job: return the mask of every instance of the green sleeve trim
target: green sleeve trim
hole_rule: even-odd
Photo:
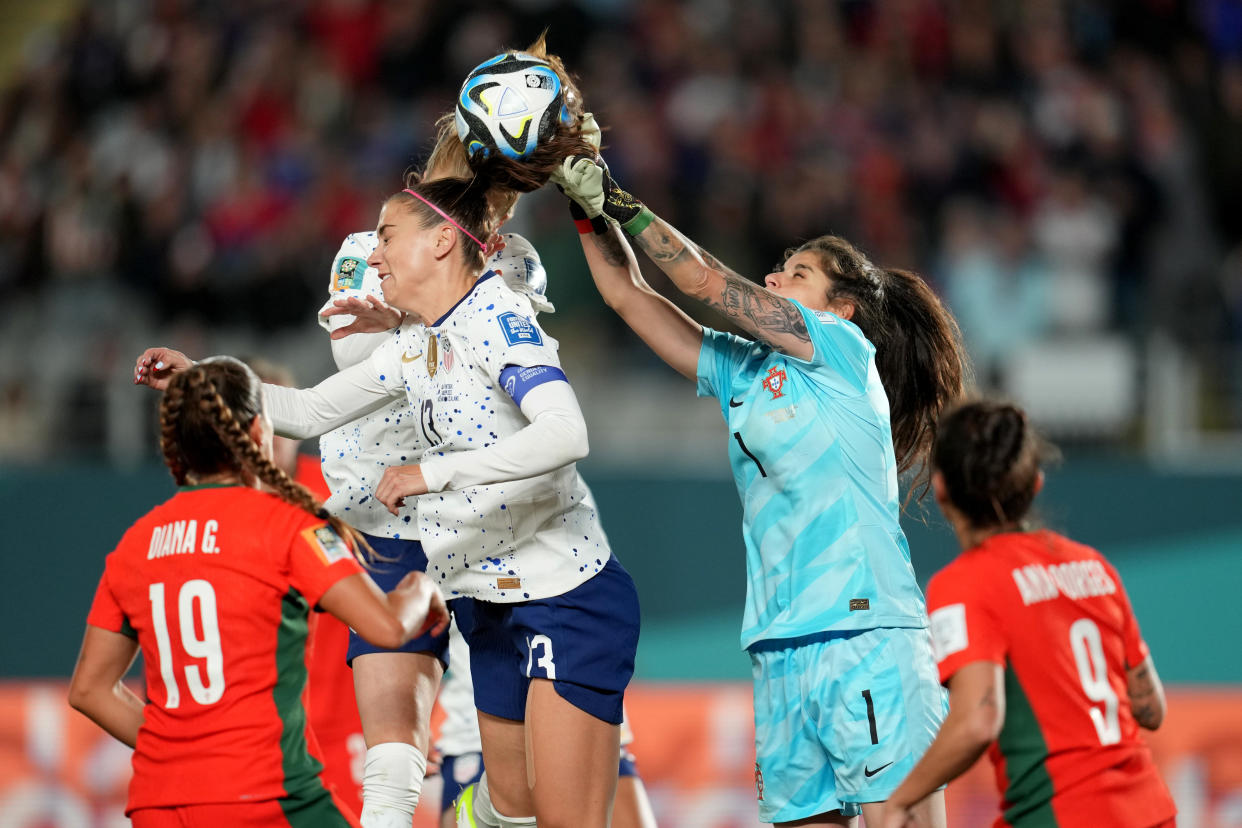
[[[655,214],[644,205],[637,215],[632,219],[621,226],[630,236],[636,236],[643,232],[656,218]]]

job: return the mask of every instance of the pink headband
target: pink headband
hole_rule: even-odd
[[[410,194],[424,203],[476,243],[480,248],[480,250],[486,252],[486,246],[444,211],[427,199],[412,189],[406,188],[403,192]]]

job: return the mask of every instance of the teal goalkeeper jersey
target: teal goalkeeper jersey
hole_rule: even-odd
[[[900,503],[887,400],[874,362],[874,347],[856,326],[828,312],[813,312],[795,303],[804,317],[815,352],[806,362],[734,335],[705,328],[698,366],[698,394],[717,397],[729,430],[728,449],[734,479],[742,501],[748,584],[741,643],[745,649],[760,641],[795,638],[815,633],[889,627],[923,627],[928,625],[924,601],[911,565],[908,545],[899,523]]]

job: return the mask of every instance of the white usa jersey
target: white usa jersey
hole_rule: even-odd
[[[467,596],[491,602],[507,603],[551,597],[571,590],[600,571],[612,555],[592,496],[572,463],[550,472],[521,480],[432,493],[418,498],[419,536],[429,561],[427,569],[448,597]],[[417,410],[417,422],[427,458],[487,447],[529,425],[518,405],[501,386],[501,373],[507,366],[560,368],[557,345],[537,324],[529,301],[489,270],[444,317],[401,342],[394,338],[377,349],[371,358],[374,372],[395,390],[403,387]]]
[[[398,392],[391,403],[321,436],[319,441],[322,472],[332,495],[325,505],[330,513],[371,536],[418,540],[416,498],[408,498],[395,517],[373,495],[386,467],[392,465],[412,465],[419,462],[421,452],[415,418],[405,395]],[[351,322],[352,316],[321,316],[336,300],[349,297],[364,299],[368,296],[383,298],[377,271],[365,264],[377,245],[375,232],[359,232],[346,237],[332,264],[328,300],[320,311],[319,324],[330,332]],[[397,335],[392,330],[378,333],[356,334],[332,342],[333,354],[339,369],[344,369],[366,358],[382,344]],[[408,327],[422,327],[412,322]]]

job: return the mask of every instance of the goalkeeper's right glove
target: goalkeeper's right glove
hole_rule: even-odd
[[[602,157],[574,156],[564,160],[560,169],[553,173],[552,180],[575,202],[582,208],[589,219],[601,215],[620,225],[630,236],[639,235],[656,217],[646,206],[618,186],[612,178]]]

